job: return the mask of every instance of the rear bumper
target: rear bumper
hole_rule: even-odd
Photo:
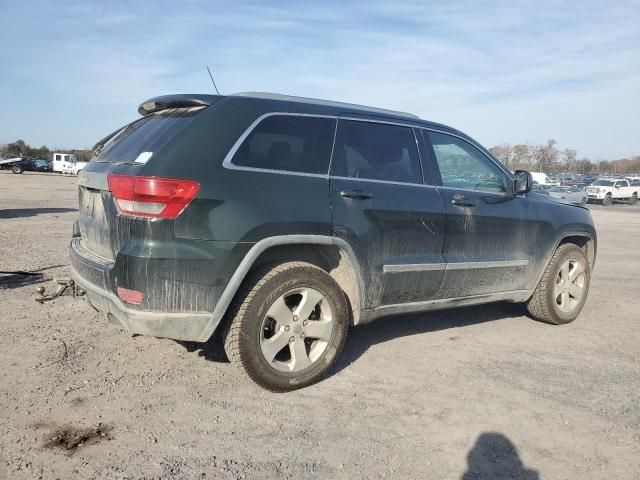
[[[188,341],[199,341],[203,331],[212,319],[212,313],[192,313],[144,311],[132,309],[125,304],[113,293],[109,291],[114,263],[92,255],[81,247],[79,237],[74,237],[70,245],[71,275],[73,279],[86,293],[88,301],[98,310],[106,314],[110,321],[120,324],[132,333]]]

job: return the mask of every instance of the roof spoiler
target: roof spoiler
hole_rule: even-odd
[[[216,95],[186,94],[178,94],[176,95],[169,95],[154,97],[140,104],[138,111],[141,115],[145,116],[155,112],[170,108],[182,108],[202,106],[208,106],[223,97]]]

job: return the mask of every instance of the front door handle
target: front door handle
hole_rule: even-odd
[[[452,201],[450,202],[454,205],[462,207],[475,207],[476,203],[473,201],[467,198],[462,195],[456,194],[455,196],[454,194]]]
[[[341,190],[340,195],[345,198],[356,199],[362,199],[360,200],[369,199],[373,197],[371,193],[360,190],[354,190],[352,191],[342,191]]]

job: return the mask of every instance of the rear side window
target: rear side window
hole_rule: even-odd
[[[336,120],[331,118],[294,115],[274,115],[265,118],[254,128],[244,140],[233,157],[232,161],[233,165],[253,168],[315,174],[327,174],[328,172]]]
[[[370,122],[347,120],[340,120],[336,137],[332,174],[336,176],[418,184],[422,184],[422,174],[416,142],[412,128],[402,126]]]
[[[145,163],[191,122],[197,113],[205,107],[166,109],[143,117],[129,124],[114,134],[99,150],[98,154],[92,161],[119,163]]]

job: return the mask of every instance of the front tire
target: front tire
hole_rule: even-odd
[[[612,195],[608,193],[602,201],[602,204],[605,206],[610,206],[612,203]]]
[[[634,192],[630,200],[630,204],[633,205],[637,204],[638,200],[638,194]]]
[[[547,267],[533,295],[526,304],[529,312],[535,319],[556,325],[569,323],[576,319],[583,307],[587,297],[590,281],[590,268],[586,254],[581,248],[574,244],[563,244],[557,249]]]
[[[19,165],[16,165],[12,166],[12,172],[15,174],[22,174],[23,172],[23,168]]]
[[[305,262],[290,262],[261,270],[252,275],[238,293],[228,313],[228,329],[225,336],[225,350],[230,361],[261,387],[274,392],[283,392],[305,387],[319,381],[329,370],[342,350],[350,320],[350,315],[345,294],[331,277],[324,270]]]

